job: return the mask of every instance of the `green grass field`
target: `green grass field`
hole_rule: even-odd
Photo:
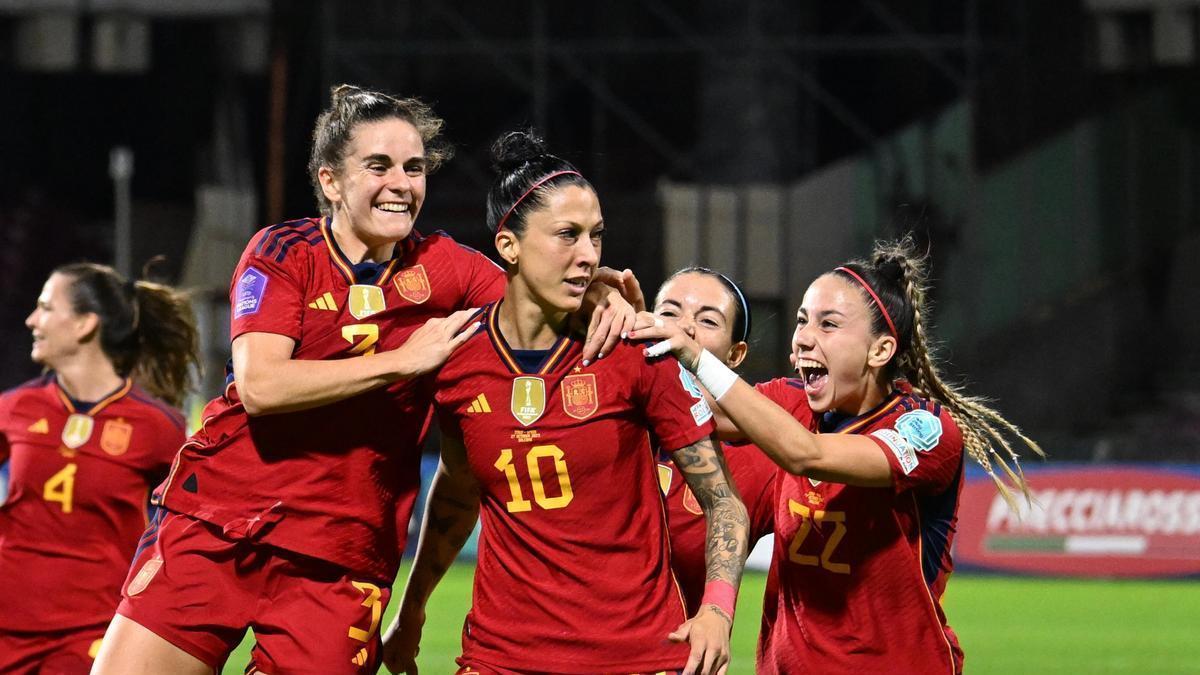
[[[1200,672],[1200,583],[1189,581],[1094,581],[957,575],[951,582],[943,604],[966,652],[966,672],[972,675],[996,673],[1137,673],[1141,675]],[[422,674],[435,675],[454,672],[453,658],[460,653],[460,629],[469,602],[473,567],[456,564],[432,597],[419,663]],[[748,573],[742,587],[733,639],[734,660],[729,674],[752,674],[765,573]],[[241,673],[249,655],[249,637],[232,656],[224,673]],[[392,604],[383,623],[387,624],[396,605]]]

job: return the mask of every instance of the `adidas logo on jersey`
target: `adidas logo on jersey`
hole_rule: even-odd
[[[41,418],[27,428],[27,432],[42,434],[47,434],[49,430],[48,420],[45,418]]]
[[[309,308],[313,309],[335,311],[338,309],[337,305],[331,293],[326,291],[324,294],[308,304]]]
[[[481,413],[488,413],[492,412],[491,408],[484,394],[480,394],[467,408],[467,412],[476,414]]]

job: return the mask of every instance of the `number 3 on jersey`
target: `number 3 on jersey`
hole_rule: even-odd
[[[573,492],[563,451],[555,445],[543,445],[532,447],[526,457],[526,465],[535,500],[540,507],[547,510],[560,509],[565,507],[573,500]],[[531,502],[524,498],[517,469],[513,462],[513,453],[511,449],[503,449],[494,467],[505,474],[512,497],[505,505],[509,512],[514,513],[530,511],[532,507]],[[540,460],[544,458],[552,459],[555,476],[559,487],[560,495],[556,497],[547,497],[541,470]]]
[[[354,355],[371,355],[375,353],[375,346],[379,338],[379,329],[377,324],[353,324],[342,327],[341,333],[343,338],[352,345],[350,353]]]

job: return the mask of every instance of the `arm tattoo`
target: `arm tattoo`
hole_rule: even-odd
[[[748,553],[749,521],[746,509],[729,478],[728,469],[719,443],[714,444],[711,438],[702,440],[673,452],[673,458],[705,514],[707,523],[706,580],[726,580],[736,589],[739,584],[745,560]]]

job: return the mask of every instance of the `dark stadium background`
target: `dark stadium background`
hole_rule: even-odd
[[[814,273],[867,250],[872,238],[911,232],[933,255],[935,315],[948,369],[1045,445],[1049,467],[1200,462],[1200,201],[1200,68],[1197,0],[821,0],[660,0],[596,2],[404,2],[396,0],[0,0],[0,248],[0,388],[36,375],[23,323],[49,270],[82,259],[113,263],[122,197],[109,172],[113,148],[129,148],[135,161],[128,193],[132,269],[162,253],[155,277],[194,288],[205,331],[207,368],[198,400],[216,392],[228,352],[224,293],[239,247],[257,227],[316,211],[306,172],[307,136],[334,83],[349,82],[426,99],[444,118],[459,155],[432,178],[418,229],[445,229],[467,244],[491,252],[483,217],[488,142],[504,130],[533,125],[598,186],[609,226],[603,262],[635,270],[647,290],[655,289],[679,253],[751,281],[769,265],[752,255],[766,231],[784,246],[769,283],[751,283],[756,325],[750,380],[783,374],[796,299]],[[700,222],[688,237],[669,225],[685,195],[697,194]],[[763,192],[778,196],[767,230],[748,228]],[[710,243],[733,228],[733,253]],[[716,207],[731,209],[733,225],[712,217]]]

